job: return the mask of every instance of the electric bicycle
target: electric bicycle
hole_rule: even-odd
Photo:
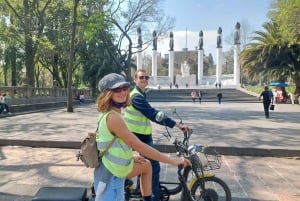
[[[170,196],[181,192],[181,201],[231,201],[231,192],[228,186],[225,182],[208,171],[221,168],[222,159],[220,154],[219,154],[214,150],[210,150],[209,147],[197,144],[189,145],[189,140],[193,132],[192,130],[183,132],[184,137],[182,141],[179,140],[171,135],[167,127],[165,125],[166,131],[164,135],[175,147],[178,156],[183,156],[190,160],[192,164],[192,167],[183,168],[183,166],[178,166],[178,170],[177,172],[179,183],[167,182],[160,182],[160,201],[169,201]],[[124,188],[125,192],[125,201],[142,200],[142,196],[138,190],[134,189],[132,181],[128,180],[127,181]],[[156,116],[157,121],[163,121],[164,117],[164,113],[162,112]],[[176,184],[175,188],[170,189],[166,187],[166,184]],[[180,116],[176,112],[176,108],[172,111],[180,118],[180,123],[182,123]],[[189,177],[191,181],[188,181]]]

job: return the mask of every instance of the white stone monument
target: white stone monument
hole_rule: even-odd
[[[173,81],[174,71],[174,37],[173,32],[170,32],[170,37],[169,48],[170,46],[169,55],[169,69],[168,74],[169,80],[171,85],[174,85]]]
[[[222,50],[222,30],[220,26],[218,30],[217,43],[217,50],[216,55],[217,59],[216,68],[216,85],[217,83],[220,87],[222,83],[221,84],[222,68],[222,61],[223,57]]]
[[[196,85],[196,75],[194,74],[191,75],[190,72],[190,67],[188,63],[186,62],[188,61],[184,61],[183,65],[182,63],[181,66],[181,75],[176,75],[176,84],[178,84],[180,86],[192,86]]]
[[[236,86],[240,86],[241,82],[240,81],[240,64],[239,60],[240,50],[240,25],[238,21],[235,27],[234,42],[234,83]]]
[[[152,52],[153,50],[152,55],[152,73],[153,81],[156,86],[157,82],[157,34],[155,30],[154,30],[152,34],[153,36],[153,47]]]
[[[142,37],[141,29],[139,26],[137,30],[138,38],[138,44],[137,49],[138,47],[137,60],[137,69],[142,69],[142,42],[143,44]]]
[[[182,63],[181,66],[181,73],[182,77],[186,77],[190,76],[190,68],[187,62],[188,61],[184,61],[183,65]]]
[[[204,58],[203,41],[203,32],[202,29],[199,33],[198,51],[198,85],[201,85],[202,84],[203,74],[203,62]]]

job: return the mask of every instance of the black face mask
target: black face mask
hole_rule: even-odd
[[[117,108],[122,108],[126,106],[126,101],[121,103],[116,102],[111,99],[111,102],[112,106],[113,106]]]

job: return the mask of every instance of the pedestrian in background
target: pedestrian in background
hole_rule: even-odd
[[[80,105],[84,104],[85,100],[85,97],[83,93],[81,92],[79,96],[79,103]]]
[[[193,103],[195,103],[196,98],[198,97],[197,94],[196,90],[192,90],[191,95]]]
[[[198,92],[198,97],[200,105],[202,101],[202,93],[200,89]]]
[[[221,104],[222,96],[221,90],[217,95],[216,98],[217,96],[217,100],[219,104]]]
[[[260,101],[262,97],[263,99],[263,105],[266,119],[267,118],[269,118],[269,114],[270,104],[273,104],[273,95],[272,91],[269,90],[268,86],[265,86],[264,89],[264,91],[260,94],[259,99]]]

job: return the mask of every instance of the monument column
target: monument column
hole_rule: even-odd
[[[240,86],[240,64],[239,60],[240,52],[240,24],[241,23],[237,22],[235,27],[234,42],[234,83],[236,86]]]
[[[170,45],[169,54],[169,74],[168,72],[169,79],[173,86],[174,84],[174,77],[173,79],[174,75],[174,41],[173,32],[170,32],[170,38],[169,47]]]
[[[204,55],[203,44],[203,33],[202,29],[199,33],[198,51],[198,73],[197,78],[198,76],[198,85],[201,85],[202,84],[203,74],[203,59]]]
[[[152,36],[153,34],[153,47],[152,51],[153,49],[152,56],[152,74],[154,82],[154,84],[157,84],[157,34],[155,30],[154,29]]]
[[[217,43],[217,47],[216,58],[217,56],[216,61],[217,59],[216,68],[216,82],[220,87],[221,82],[222,68],[222,57],[223,59],[222,50],[222,30],[220,26],[218,30]]]
[[[137,69],[142,69],[142,40],[141,29],[139,26],[137,30],[138,36],[138,44],[137,48],[138,46],[137,61]]]

